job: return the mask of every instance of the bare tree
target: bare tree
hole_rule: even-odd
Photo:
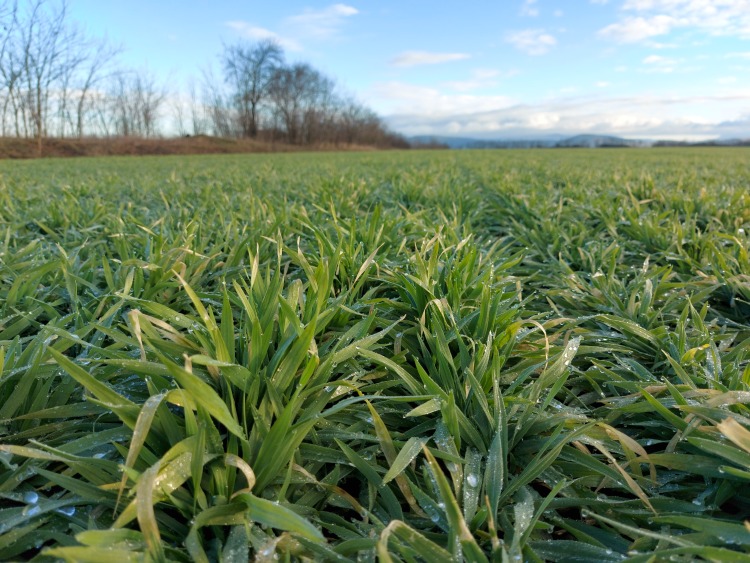
[[[17,1],[4,0],[0,2],[0,29],[3,33],[0,33],[0,61],[2,61],[4,57],[8,43],[13,34],[16,21],[17,5]]]
[[[37,142],[37,151],[41,156],[43,139],[46,135],[50,104],[51,86],[62,77],[66,71],[65,59],[66,45],[70,39],[66,25],[67,4],[62,1],[56,9],[45,10],[45,0],[34,0],[29,10],[28,18],[20,30],[23,44],[25,95],[32,130]]]
[[[77,89],[77,97],[75,109],[75,134],[80,138],[84,136],[87,117],[92,105],[93,90],[100,86],[104,81],[115,72],[109,69],[121,51],[119,47],[112,47],[105,38],[90,43],[90,48],[86,50],[86,58],[82,60],[82,71]]]
[[[230,89],[230,96],[237,118],[240,135],[244,137],[257,137],[259,129],[259,112],[260,106],[268,94],[269,88],[275,73],[283,61],[283,51],[275,41],[267,40],[252,46],[240,44],[226,47],[222,56],[222,64],[225,75],[225,79]]]
[[[167,97],[165,88],[148,72],[118,71],[113,67],[119,51],[105,40],[91,37],[69,19],[67,0],[0,0],[0,133],[35,139],[40,155],[44,138],[52,134],[61,136],[94,134],[150,137],[156,135]],[[172,108],[180,134],[210,132],[218,136],[280,138],[294,144],[342,143],[387,144],[394,140],[376,115],[350,98],[340,95],[333,80],[308,64],[283,65],[284,55],[280,46],[271,40],[254,44],[241,44],[225,47],[221,57],[221,80],[210,71],[204,72],[200,94],[194,81],[189,86],[189,95]]]
[[[2,122],[2,136],[7,135],[7,112],[13,96],[13,91],[17,77],[16,68],[11,64],[14,58],[9,55],[9,45],[14,34],[17,21],[17,2],[3,1],[0,5],[0,27],[3,31],[0,35],[0,92],[2,92],[2,108],[0,111],[0,119]]]
[[[291,66],[278,69],[274,74],[269,90],[274,109],[279,117],[289,142],[294,144],[311,143],[316,141],[315,135],[316,129],[323,121],[326,111],[333,101],[333,81],[308,64],[298,63]]]
[[[233,122],[231,105],[229,101],[230,97],[222,87],[222,82],[215,76],[213,68],[209,67],[202,70],[202,80],[201,89],[202,105],[205,109],[206,121],[206,129],[211,132],[214,136],[225,137],[236,136],[236,128]]]
[[[190,114],[192,130],[192,135],[200,135],[205,134],[207,129],[206,108],[205,104],[201,103],[198,98],[195,81],[191,79],[188,86],[190,110]]]
[[[153,77],[145,71],[136,73],[123,73],[115,76],[113,88],[111,93],[112,105],[116,134],[124,136],[139,136],[150,137],[156,135],[158,121],[161,109],[166,97],[166,91],[158,85]]]
[[[83,136],[86,125],[86,116],[92,91],[105,75],[107,67],[114,59],[120,50],[110,47],[106,39],[93,39],[73,22],[69,21],[67,0],[29,0],[19,5],[16,0],[0,0],[0,23],[4,32],[0,37],[0,115],[3,136],[12,129],[16,136],[32,137],[36,140],[37,150],[41,155],[43,139],[50,134]]]

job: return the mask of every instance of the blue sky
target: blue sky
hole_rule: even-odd
[[[306,60],[337,79],[340,85],[381,114],[394,129],[405,134],[431,134],[493,138],[538,137],[551,134],[599,133],[645,138],[702,139],[720,137],[750,137],[750,0],[526,0],[443,2],[416,0],[347,1],[343,3],[304,1],[271,2],[210,0],[70,0],[71,15],[92,33],[105,35],[124,48],[122,62],[161,75],[174,96],[211,64],[216,67],[222,44],[274,38],[285,47],[288,60]]]

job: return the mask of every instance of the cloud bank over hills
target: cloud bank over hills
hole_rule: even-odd
[[[387,122],[391,127],[408,135],[454,135],[485,139],[542,137],[549,134],[571,136],[584,133],[614,135],[634,138],[697,141],[711,139],[741,138],[750,136],[750,112],[747,108],[750,92],[711,96],[662,98],[647,96],[575,97],[552,100],[535,104],[514,103],[509,99],[473,97],[469,96],[449,98],[436,94],[424,96],[420,105],[407,96],[401,96],[402,110],[387,115]],[[726,120],[717,115],[714,119],[690,115],[710,104],[720,104],[724,110],[734,108],[738,118]],[[489,109],[493,104],[500,107]],[[473,104],[475,111],[468,110]]]

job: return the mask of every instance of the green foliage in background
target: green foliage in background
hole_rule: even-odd
[[[750,175],[744,150],[652,150],[440,152],[97,159],[0,163],[0,560],[73,561],[438,561],[750,561],[750,286]]]

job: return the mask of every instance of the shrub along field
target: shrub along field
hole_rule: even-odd
[[[749,561],[750,457],[750,175],[744,150],[654,150],[433,152],[122,158],[0,163],[0,560],[139,561],[352,560],[377,561]]]

